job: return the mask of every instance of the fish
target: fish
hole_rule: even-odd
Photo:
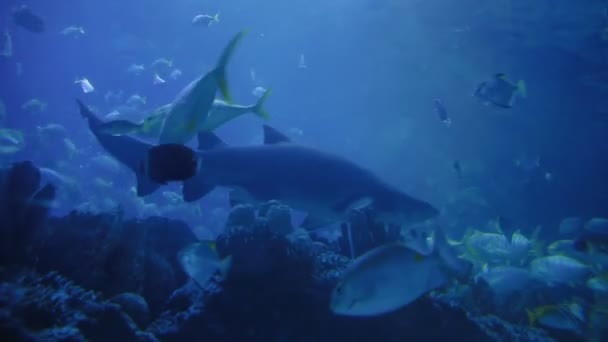
[[[137,75],[141,74],[145,69],[144,65],[142,64],[132,64],[127,68],[127,72]]]
[[[299,58],[298,67],[298,68],[302,69],[306,69],[307,67],[307,63],[306,63],[304,54],[300,54]]]
[[[483,82],[478,85],[473,95],[481,100],[485,103],[488,103],[498,107],[508,109],[513,107],[514,101],[517,96],[524,98],[527,96],[525,81],[521,80],[514,84],[509,81],[504,73],[496,73],[492,79]]]
[[[517,291],[524,291],[529,290],[531,285],[538,283],[528,270],[526,268],[502,265],[490,268],[486,266],[476,277],[478,279],[482,279],[491,288],[495,295],[500,297],[507,296]]]
[[[442,262],[437,253],[426,256],[422,255],[399,243],[394,243],[377,247],[359,256],[347,267],[338,283],[331,292],[330,307],[333,314],[351,316],[375,316],[385,314],[404,307],[425,294],[443,285],[449,280],[449,276],[442,266]]]
[[[592,270],[590,266],[580,261],[564,255],[552,255],[548,256],[540,257],[531,261],[529,268],[532,275],[536,278],[546,283],[551,286],[560,284],[573,286],[582,281],[592,274]]]
[[[164,67],[168,68],[172,68],[173,66],[173,60],[171,60],[164,58],[159,58],[151,63],[151,67],[156,68],[163,66]]]
[[[606,272],[604,273],[599,275],[591,278],[587,280],[586,285],[587,287],[597,293],[606,294],[608,294],[608,273]]]
[[[185,181],[182,187],[184,201],[190,202],[200,199],[217,186],[228,187],[234,190],[231,195],[233,203],[243,200],[255,203],[276,200],[294,209],[309,213],[301,225],[305,229],[314,230],[336,223],[348,221],[350,212],[347,210],[363,199],[369,199],[376,218],[382,222],[404,227],[433,218],[440,212],[429,203],[415,198],[390,185],[368,170],[340,156],[293,143],[283,134],[268,125],[264,125],[264,144],[256,146],[227,146],[221,139],[211,132],[198,133],[200,169],[196,176]]]
[[[579,252],[585,253],[591,255],[599,254],[608,255],[608,235],[602,232],[598,232],[586,230],[581,232],[573,242],[574,249]]]
[[[211,241],[204,241],[188,245],[179,251],[177,257],[184,272],[194,280],[200,287],[204,288],[205,286],[218,271],[223,279],[225,278],[230,270],[232,263],[232,257],[228,255],[225,259],[220,259],[216,250],[215,242]]]
[[[207,118],[197,127],[197,132],[211,132],[233,119],[247,113],[253,113],[265,120],[269,120],[270,116],[264,107],[265,102],[272,92],[269,90],[253,105],[246,106],[229,104],[221,100],[215,99]]]
[[[138,94],[133,94],[126,100],[126,104],[130,106],[134,106],[145,105],[147,102],[147,98]]]
[[[13,154],[23,149],[25,144],[24,137],[22,132],[18,130],[6,128],[0,128],[0,154]]]
[[[26,111],[33,112],[33,111],[44,112],[46,109],[47,105],[48,104],[38,99],[34,98],[27,101],[23,104],[22,104],[21,108]]]
[[[73,83],[77,84],[81,84],[80,85],[82,89],[85,94],[90,93],[94,91],[94,87],[93,86],[87,78],[81,78],[83,79],[78,79]]]
[[[115,120],[103,123],[99,128],[99,132],[104,133],[102,134],[121,135],[129,134],[141,130],[143,123],[136,123],[126,120],[122,120],[118,119],[120,120]]]
[[[170,77],[174,80],[176,80],[182,75],[182,71],[179,69],[175,69],[170,73]]]
[[[235,49],[246,33],[246,31],[241,31],[234,36],[225,48],[215,68],[203,76],[193,81],[178,94],[177,98],[173,103],[168,114],[163,123],[159,140],[159,144],[165,144],[170,143],[183,144],[187,142],[196,135],[198,126],[207,118],[208,113],[212,106],[218,88],[228,103],[232,102],[226,78],[226,67]]]
[[[104,122],[100,119],[80,100],[76,100],[80,114],[88,123],[89,129],[106,152],[116,160],[129,169],[135,174],[136,180],[136,194],[141,197],[149,195],[155,192],[161,185],[154,182],[148,177],[140,172],[141,162],[147,158],[148,152],[153,146],[153,145],[129,136],[119,136],[101,133],[100,128]]]
[[[141,162],[140,172],[146,175],[155,182],[161,184],[166,184],[170,181],[184,181],[195,176],[199,168],[199,162],[195,152],[186,146],[178,144],[162,144],[149,149],[146,160]]]
[[[444,105],[442,101],[437,98],[433,100],[435,112],[436,112],[441,122],[445,124],[447,126],[445,127],[450,127],[452,122],[450,117],[448,115],[447,110]]]
[[[260,97],[261,97],[265,94],[267,90],[264,88],[260,86],[259,86],[255,88],[254,88],[252,92],[253,95],[259,98]]]
[[[608,235],[608,219],[604,218],[597,217],[593,218],[592,218],[586,222],[584,228],[588,231],[595,233]]]
[[[527,310],[526,309],[530,325],[534,325],[537,323],[542,326],[556,329],[569,331],[580,334],[586,322],[585,314],[582,307],[579,303],[573,302],[571,303],[564,303],[556,305],[547,305],[536,308],[532,310]]]
[[[214,14],[216,15],[202,14],[196,15],[192,20],[192,25],[195,26],[202,26],[209,27],[214,23],[218,23],[219,21],[219,13]]]
[[[86,33],[83,27],[71,26],[68,27],[64,28],[61,32],[62,35],[66,35],[66,36],[70,35],[76,37],[74,38],[78,38]]]
[[[164,84],[167,82],[159,76],[158,73],[155,73],[153,79],[153,84],[155,85],[159,85]]]
[[[7,58],[12,57],[13,53],[13,48],[12,37],[9,31],[5,29],[4,34],[4,42],[3,47],[1,52],[0,50],[0,56],[6,57]]]
[[[17,26],[21,27],[32,33],[41,33],[45,31],[45,24],[42,18],[34,13],[27,5],[21,5],[13,10],[12,15],[13,20]]]

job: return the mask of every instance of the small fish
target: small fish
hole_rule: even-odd
[[[597,293],[606,294],[608,294],[608,273],[604,273],[592,278],[591,278],[586,282],[586,286],[590,289]]]
[[[94,91],[94,87],[93,86],[87,78],[84,78],[77,80],[73,83],[77,84],[81,84],[80,85],[84,93],[90,93]]]
[[[23,133],[17,130],[5,128],[0,128],[0,154],[12,154],[17,152],[21,150],[24,146],[24,140]]]
[[[258,86],[259,87],[254,88],[252,92],[253,95],[259,98],[263,96],[266,92],[268,90],[262,87]]]
[[[307,68],[307,64],[306,63],[304,54],[300,54],[298,66],[298,68],[303,69]]]
[[[127,68],[127,72],[137,75],[141,74],[145,69],[144,65],[142,64],[132,64]]]
[[[525,82],[521,80],[516,84],[514,84],[509,81],[504,73],[496,73],[493,78],[478,85],[473,95],[486,103],[494,105],[501,108],[512,108],[515,98],[518,96],[525,98],[527,94]]]
[[[199,286],[204,288],[208,281],[219,271],[222,278],[225,278],[230,270],[232,262],[231,255],[221,260],[216,249],[215,242],[211,241],[206,241],[192,244],[185,247],[178,252],[178,259],[185,273],[189,275]]]
[[[257,81],[256,80],[256,72],[254,68],[250,68],[250,77],[253,82]]]
[[[155,73],[153,79],[153,84],[156,85],[161,85],[166,83],[166,81],[159,76],[158,73]]]
[[[574,302],[572,303],[565,303],[557,305],[550,305],[542,306],[532,310],[526,310],[529,318],[530,325],[534,325],[537,323],[542,326],[562,330],[570,331],[576,333],[580,333],[586,322],[585,314],[581,305]]]
[[[458,177],[458,178],[462,178],[462,168],[460,163],[459,160],[455,160],[452,166]]]
[[[31,32],[36,33],[41,33],[45,31],[45,25],[43,19],[37,15],[33,13],[31,9],[27,5],[23,5],[13,10],[12,16],[15,24]]]
[[[173,80],[177,80],[182,74],[182,71],[179,69],[175,69],[171,72],[170,76]]]
[[[450,127],[452,122],[448,115],[447,111],[442,101],[441,100],[437,98],[433,100],[434,104],[435,111],[437,114],[441,122],[442,122],[448,127]]]
[[[220,22],[219,21],[219,13],[214,14],[216,15],[202,14],[196,15],[192,20],[192,25],[195,26],[202,26],[209,27],[214,23]]]
[[[115,120],[107,122],[100,125],[99,132],[104,134],[117,135],[121,135],[130,134],[137,131],[142,127],[142,123],[134,123],[130,121],[126,120]]]
[[[591,269],[588,265],[570,257],[562,255],[551,255],[534,259],[530,264],[530,271],[534,277],[550,285],[560,284],[571,285],[579,283],[592,273]]]
[[[539,156],[531,157],[523,156],[523,157],[516,159],[514,162],[516,166],[524,171],[529,172],[539,168],[541,164],[541,161]]]
[[[130,106],[135,106],[133,107],[140,105],[145,105],[147,102],[147,98],[138,94],[133,94],[127,99],[126,104]]]
[[[63,35],[69,36],[73,36],[74,38],[78,38],[86,33],[83,27],[71,26],[69,26],[62,30],[61,33]]]
[[[142,162],[140,166],[140,173],[147,175],[150,179],[159,184],[165,184],[170,181],[183,181],[192,178],[198,171],[200,166],[198,158],[195,152],[184,145],[176,144],[161,144],[150,149],[147,156],[147,160]]]
[[[165,58],[160,58],[151,63],[151,67],[154,68],[164,67],[168,68],[172,68],[173,66],[173,61]]]
[[[445,283],[448,279],[442,266],[442,262],[436,253],[427,256],[423,256],[403,245],[395,243],[375,248],[356,258],[345,270],[341,279],[332,291],[330,303],[331,311],[336,314],[351,316],[376,316],[396,310],[407,305],[421,296]]]
[[[528,270],[524,268],[511,266],[497,266],[489,269],[486,264],[483,270],[475,278],[481,279],[487,283],[496,295],[501,296],[507,296],[513,292],[520,291],[527,289],[534,283],[534,279]]]
[[[44,102],[36,98],[27,101],[23,104],[22,104],[21,108],[26,111],[31,112],[36,111],[40,112],[44,112],[46,110],[47,104]]]
[[[604,218],[595,217],[586,222],[585,226],[585,230],[596,233],[604,234],[608,235],[608,219]]]
[[[0,51],[0,56],[7,57],[7,58],[12,57],[13,53],[13,49],[12,38],[8,30],[4,30],[4,43],[2,51]]]

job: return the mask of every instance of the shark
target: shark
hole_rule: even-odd
[[[84,104],[80,100],[76,100],[82,117],[86,119],[90,130],[100,144],[108,154],[135,173],[136,179],[136,187],[137,195],[141,197],[149,195],[155,192],[161,185],[153,181],[142,172],[141,167],[142,161],[146,160],[148,154],[153,145],[135,138],[126,135],[120,136],[104,133],[102,129],[104,121],[99,118]]]
[[[304,229],[315,230],[334,223],[347,221],[352,210],[371,207],[379,220],[385,223],[398,225],[403,227],[432,218],[438,214],[438,210],[429,203],[411,196],[384,181],[372,172],[343,157],[292,142],[289,138],[277,130],[267,125],[263,125],[264,141],[263,145],[229,146],[212,132],[202,132],[198,134],[199,147],[196,152],[199,159],[199,168],[196,174],[183,182],[182,189],[183,197],[186,202],[196,201],[218,186],[232,188],[231,202],[262,202],[272,200],[277,200],[295,209],[309,214],[301,225]]]

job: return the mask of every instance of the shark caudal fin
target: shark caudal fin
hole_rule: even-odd
[[[270,117],[269,113],[265,110],[264,105],[269,96],[270,96],[272,89],[268,89],[258,100],[254,107],[253,112],[257,115],[266,120],[268,120]]]
[[[228,103],[232,103],[232,98],[229,89],[228,83],[226,77],[226,67],[237,46],[238,46],[243,37],[247,34],[247,30],[243,30],[235,35],[224,49],[216,67],[214,71],[216,75],[217,80],[219,89],[223,97]]]

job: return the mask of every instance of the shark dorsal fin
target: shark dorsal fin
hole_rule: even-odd
[[[264,133],[264,144],[274,144],[291,142],[289,138],[275,129],[267,125],[263,125]]]
[[[202,132],[198,134],[198,150],[209,150],[221,147],[225,147],[226,145],[218,136],[213,133],[209,132]]]

